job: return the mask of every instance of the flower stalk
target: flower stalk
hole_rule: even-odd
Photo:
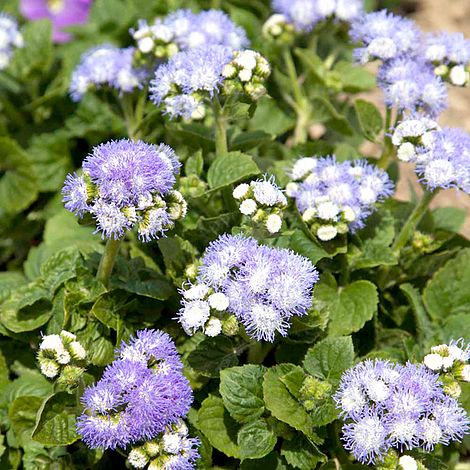
[[[100,262],[97,274],[97,279],[101,281],[106,287],[109,287],[109,283],[112,271],[114,267],[116,259],[121,243],[121,239],[115,239],[111,237],[107,241],[103,255]]]

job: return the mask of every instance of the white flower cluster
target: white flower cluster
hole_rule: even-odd
[[[419,153],[417,150],[418,147],[431,148],[434,141],[434,132],[440,129],[438,124],[433,120],[423,116],[416,119],[407,119],[395,127],[392,137],[392,143],[397,149],[397,157],[404,162],[420,162],[420,158],[422,158],[423,152]]]
[[[431,348],[431,352],[425,356],[423,361],[426,366],[433,371],[444,375],[442,377],[445,391],[450,395],[456,397],[460,396],[460,387],[457,381],[470,382],[470,364],[468,363],[470,358],[470,345],[465,346],[464,339],[456,341],[451,341],[449,345],[445,344],[438,345]]]
[[[143,469],[148,465],[148,470],[161,470],[167,468],[190,468],[189,466],[198,456],[197,452],[195,448],[199,443],[198,439],[193,439],[188,436],[188,427],[184,421],[181,419],[169,427],[155,439],[145,442],[142,446],[135,447],[131,450],[128,456],[128,462],[132,468]]]
[[[45,376],[52,379],[61,374],[60,378],[67,382],[72,381],[83,372],[82,366],[87,354],[85,350],[74,334],[64,330],[59,334],[44,335],[39,346],[38,359],[41,371]]]
[[[178,313],[178,320],[187,334],[192,335],[200,329],[209,337],[214,337],[218,335],[222,332],[222,321],[220,317],[224,314],[229,306],[229,299],[224,293],[216,293],[208,286],[204,284],[196,284],[182,291],[183,299],[183,306]]]
[[[178,52],[179,48],[175,41],[175,35],[173,29],[159,19],[157,19],[151,26],[144,20],[139,20],[138,27],[137,29],[131,31],[132,37],[136,41],[138,50],[143,54],[152,54],[157,58],[166,58],[170,57]]]
[[[262,55],[255,51],[251,50],[235,51],[234,56],[231,62],[224,66],[222,73],[224,80],[223,84],[225,93],[229,95],[236,91],[245,93],[253,100],[257,100],[267,92],[264,84],[271,72],[271,68],[268,61]]]
[[[290,23],[285,15],[276,13],[276,14],[271,15],[263,25],[262,30],[263,36],[269,39],[284,39],[289,40],[295,30],[294,25]]]
[[[399,469],[404,470],[418,470],[418,464],[416,460],[412,457],[407,455],[404,455],[399,458],[398,463]]]
[[[22,34],[19,32],[17,23],[13,18],[5,14],[0,14],[0,71],[6,68],[10,62],[14,47],[15,48],[22,48],[24,44]]]
[[[233,197],[240,202],[240,211],[243,215],[251,217],[252,222],[263,225],[270,234],[278,233],[282,225],[282,216],[283,210],[287,205],[287,200],[285,196],[275,183],[273,177],[268,179],[253,181],[249,184],[245,183],[238,185],[233,192]]]

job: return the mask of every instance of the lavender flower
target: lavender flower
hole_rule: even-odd
[[[268,179],[266,175],[263,180],[253,181],[249,184],[244,183],[237,186],[233,192],[233,197],[240,202],[240,212],[245,215],[250,216],[253,223],[262,225],[270,233],[276,233],[280,230],[282,223],[282,211],[287,205],[287,200],[283,193],[278,187],[275,182],[274,177]]]
[[[408,363],[404,366],[380,360],[365,360],[344,373],[334,399],[340,411],[340,415],[345,422],[343,429],[345,446],[361,463],[374,464],[381,461],[391,447],[399,450],[421,448],[430,451],[439,443],[448,444],[452,441],[461,440],[468,429],[469,421],[465,412],[454,398],[445,395],[443,386],[438,377],[424,366]]]
[[[128,93],[142,87],[146,74],[145,70],[133,68],[133,60],[134,48],[129,48],[121,49],[108,44],[104,44],[93,48],[88,51],[82,56],[79,64],[75,69],[72,75],[69,92],[71,97],[74,101],[80,101],[85,93],[93,89],[99,89],[108,87],[116,90],[122,93]]]
[[[266,92],[262,83],[270,72],[269,64],[261,55],[253,51],[236,51],[224,46],[211,46],[207,48],[197,48],[176,54],[165,64],[157,68],[154,79],[150,83],[151,100],[158,106],[162,106],[165,113],[171,118],[182,116],[187,119],[192,118],[200,118],[204,116],[204,99],[211,98],[217,93],[224,91],[228,93],[239,92],[245,94],[255,100]]]
[[[100,381],[85,390],[81,399],[86,411],[77,419],[77,429],[86,445],[92,448],[108,448],[125,447],[129,444],[154,438],[172,424],[177,423],[188,413],[192,400],[192,393],[188,382],[181,373],[182,366],[170,337],[165,333],[153,330],[138,331],[136,337],[131,339],[129,344],[123,343],[117,353],[120,358],[107,367]]]
[[[410,55],[415,53],[418,49],[420,41],[420,32],[412,20],[406,19],[392,14],[384,10],[367,14],[358,17],[352,24],[350,32],[351,39],[362,46],[353,51],[356,58],[360,63],[365,63],[372,60],[378,59],[385,61],[398,57],[404,54]]]
[[[375,205],[391,195],[394,189],[393,183],[385,172],[364,160],[349,162],[337,163],[335,157],[313,158],[300,158],[293,166],[291,173],[294,182],[289,184],[287,188],[288,195],[294,198],[298,209],[304,221],[310,229],[320,240],[327,241],[336,237],[338,233],[352,232],[364,226],[364,221],[374,209]]]
[[[300,32],[311,32],[318,23],[331,17],[335,17],[343,21],[350,21],[359,17],[363,10],[363,5],[361,0],[293,0],[272,0],[272,6],[273,10],[284,17],[285,22],[293,24],[296,30]]]
[[[438,188],[442,188],[457,187],[470,194],[470,136],[465,132],[459,129],[451,128],[445,128],[441,130],[433,132],[432,137],[432,141],[429,146],[419,148],[418,151],[416,170],[422,182],[431,190]]]
[[[383,90],[386,104],[390,107],[396,107],[402,111],[411,111],[409,112],[421,111],[432,117],[436,116],[444,110],[447,106],[447,90],[443,81],[434,74],[433,67],[421,57],[405,56],[388,61],[380,67],[378,75],[378,81],[379,87]]]
[[[470,60],[470,40],[466,40],[462,33],[442,33],[437,35],[428,35],[424,49],[424,55],[426,59],[433,64],[435,73],[454,85],[459,86],[469,85],[469,74],[468,67]]]
[[[24,44],[22,35],[19,30],[16,20],[12,17],[4,13],[0,13],[0,70],[5,69],[9,63],[14,50],[14,48],[22,48]]]
[[[141,19],[136,30],[130,30],[133,37],[137,42],[137,46],[140,52],[144,54],[152,53],[156,57],[164,58],[170,57],[177,52],[200,47],[204,48],[214,45],[225,46],[233,50],[243,49],[249,44],[244,29],[233,23],[229,16],[220,10],[211,9],[196,13],[189,10],[178,10],[161,19],[156,19],[152,25]]]
[[[171,148],[163,144],[156,146],[139,141],[135,142],[124,139],[103,144],[94,148],[92,152],[83,162],[83,175],[68,175],[62,191],[66,209],[81,217],[88,212],[96,219],[98,229],[105,237],[119,239],[129,230],[136,226],[140,238],[146,242],[158,237],[174,225],[174,221],[186,215],[186,203],[180,193],[173,190],[180,164],[177,157]]]
[[[203,258],[198,273],[198,300],[193,300],[196,286],[183,292],[183,306],[178,315],[178,319],[186,331],[190,334],[200,328],[204,329],[210,316],[221,319],[223,323],[227,318],[226,312],[233,315],[244,325],[248,335],[258,340],[274,341],[276,331],[285,337],[290,326],[290,319],[294,316],[303,316],[311,305],[312,288],[318,279],[318,273],[310,261],[288,250],[278,249],[260,245],[254,239],[235,236],[223,235],[209,245]],[[213,296],[219,296],[215,302],[210,302]],[[192,325],[192,331],[187,325]],[[206,286],[203,290],[199,286]]]
[[[89,11],[92,4],[92,0],[57,0],[53,1],[47,0],[21,0],[20,5],[20,11],[28,19],[33,21],[43,19],[47,19],[51,20],[53,28],[53,40],[58,43],[68,42],[74,37],[63,29],[67,27],[87,23]]]

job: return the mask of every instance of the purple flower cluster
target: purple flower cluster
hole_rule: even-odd
[[[408,363],[404,366],[381,360],[365,360],[343,374],[338,391],[333,398],[341,411],[340,415],[345,422],[343,429],[344,446],[363,464],[373,464],[381,461],[389,449],[394,448],[399,450],[420,448],[431,452],[437,444],[447,445],[452,441],[460,441],[469,430],[469,420],[465,411],[454,398],[445,395],[439,376],[422,365]]]
[[[352,232],[364,226],[365,219],[373,212],[376,203],[380,202],[393,194],[394,186],[386,172],[371,164],[364,159],[339,163],[334,156],[319,158],[309,157],[300,159],[295,162],[290,175],[293,181],[287,187],[287,194],[295,199],[296,205],[304,220],[319,239],[325,241],[330,240],[340,233]]]
[[[117,359],[106,368],[101,379],[94,385],[86,389],[81,399],[86,411],[77,419],[77,430],[85,444],[91,448],[112,449],[140,441],[152,439],[165,430],[167,426],[177,422],[188,413],[192,400],[192,392],[188,382],[181,372],[182,365],[174,344],[168,334],[157,330],[143,330],[137,332],[135,337],[131,338],[128,344],[123,342],[117,353]]]
[[[363,0],[272,0],[272,7],[275,12],[283,15],[288,23],[292,23],[296,30],[303,32],[309,32],[320,22],[325,20],[330,17],[333,17],[343,21],[351,21],[359,17],[363,10]]]
[[[399,159],[406,162],[416,163],[416,171],[424,184],[429,189],[457,187],[465,192],[470,194],[470,135],[460,129],[454,128],[440,128],[436,123],[425,116],[411,116],[413,117],[402,122],[395,128],[392,137],[392,142],[397,148],[397,154]]]
[[[412,20],[406,19],[388,12],[385,10],[360,16],[352,23],[350,34],[352,40],[361,46],[354,51],[355,56],[361,63],[365,63],[371,60],[379,59],[385,61],[399,57],[404,54],[413,55],[417,52],[420,42],[420,32]]]
[[[23,47],[23,38],[18,28],[18,24],[14,18],[4,13],[0,13],[0,70],[5,69],[9,64],[14,48],[19,48]]]
[[[79,64],[75,69],[72,75],[69,91],[72,100],[76,101],[80,101],[85,93],[93,89],[109,88],[114,89],[122,93],[129,93],[138,88],[141,88],[146,77],[146,72],[142,69],[134,69],[133,62],[134,48],[126,48],[122,49],[108,44],[104,44],[93,48],[88,51],[82,56]]]
[[[157,238],[166,230],[173,226],[173,221],[185,216],[186,210],[186,203],[180,193],[173,190],[180,164],[173,150],[163,143],[157,146],[140,141],[135,142],[124,139],[117,141],[112,141],[95,147],[90,155],[83,161],[83,175],[68,174],[62,191],[66,209],[81,217],[86,213],[90,213],[96,220],[98,229],[105,237],[119,239],[127,231],[136,226],[140,238],[145,241]]]
[[[386,61],[380,68],[378,74],[378,85],[383,90],[385,101],[388,107],[394,107],[401,111],[422,112],[432,117],[439,115],[447,106],[447,88],[441,78],[435,75],[433,66],[427,62],[420,56],[405,55]]]
[[[220,10],[211,9],[197,13],[187,10],[177,10],[163,19],[157,19],[151,26],[144,20],[139,21],[138,29],[130,31],[137,42],[138,49],[144,54],[153,52],[158,58],[176,52],[200,47],[204,48],[214,45],[226,46],[232,50],[242,49],[248,46],[248,41],[245,31],[240,27],[234,24],[230,17]]]
[[[213,310],[224,310],[234,315],[244,326],[248,335],[257,340],[274,341],[276,331],[285,336],[290,326],[290,319],[294,316],[302,316],[306,313],[312,302],[312,288],[318,280],[318,272],[309,260],[289,250],[273,248],[259,244],[255,239],[241,236],[222,235],[208,246],[198,271],[198,284],[190,289],[194,295],[184,295],[183,306],[178,315],[178,319],[187,332],[191,326],[194,330],[199,327],[203,328]],[[201,319],[201,325],[193,321],[196,317]],[[211,302],[214,295],[218,296],[217,302]]]
[[[230,48],[218,45],[205,48],[197,48],[181,52],[171,57],[168,63],[162,65],[157,68],[154,79],[150,82],[150,98],[158,106],[162,106],[165,113],[172,118],[182,116],[187,119],[192,118],[202,118],[205,112],[204,103],[204,98],[212,98],[214,94],[223,91],[227,94],[236,93],[245,94],[253,100],[257,99],[265,93],[263,82],[270,73],[270,66],[266,59],[258,53],[250,50],[234,51]]]

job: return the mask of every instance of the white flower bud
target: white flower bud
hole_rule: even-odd
[[[299,180],[303,178],[317,167],[318,163],[318,159],[311,157],[305,157],[307,158],[302,158],[296,161],[291,171],[291,175],[294,180]]]
[[[451,69],[449,77],[452,84],[458,86],[464,86],[468,81],[469,76],[464,67],[459,65],[460,66],[455,66]]]
[[[320,240],[324,241],[328,241],[331,240],[336,237],[337,233],[337,229],[334,226],[330,225],[326,225],[319,228],[318,228],[317,232],[317,236]]]
[[[76,335],[72,333],[65,330],[62,330],[60,333],[61,338],[64,339],[72,341],[76,340]]]
[[[251,70],[245,69],[241,69],[238,74],[239,79],[243,82],[247,82],[251,80],[252,76],[252,74]]]
[[[454,358],[450,356],[448,356],[442,358],[443,365],[443,369],[446,370],[447,370],[451,369],[454,363]]]
[[[431,351],[432,353],[436,353],[445,356],[449,354],[449,352],[448,345],[444,344],[440,344],[442,345],[439,345],[431,347]]]
[[[278,233],[281,228],[282,224],[282,220],[280,216],[276,214],[272,214],[270,215],[269,215],[265,223],[266,228],[270,234]]]
[[[257,59],[258,53],[252,50],[239,51],[233,61],[239,68],[251,71],[256,67],[257,63]]]
[[[234,189],[232,194],[235,199],[241,199],[246,195],[249,190],[250,186],[248,184],[244,183],[243,183],[234,188]]]
[[[64,348],[60,350],[56,350],[55,352],[57,360],[58,363],[64,365],[69,363],[71,359],[71,356],[69,352]]]
[[[464,362],[466,361],[466,356],[465,351],[460,348],[454,344],[449,346],[448,350],[449,352],[449,356],[455,360],[461,361]]]
[[[188,300],[200,300],[204,298],[207,294],[209,290],[208,286],[204,284],[196,284],[183,292],[183,297]]]
[[[434,353],[430,353],[432,354],[427,354],[424,358],[423,362],[428,368],[434,371],[438,371],[442,369],[443,365],[443,359],[441,355]]]
[[[435,139],[434,135],[435,137],[434,131],[428,131],[421,136],[421,141],[424,147],[431,147],[433,144]]]
[[[76,359],[80,360],[84,360],[86,357],[86,351],[79,341],[73,341],[69,346],[70,351],[72,356]]]
[[[302,214],[302,218],[304,222],[310,222],[314,220],[316,216],[316,210],[313,208],[309,208]]]
[[[287,184],[286,188],[286,192],[287,196],[292,197],[294,197],[297,192],[299,189],[299,184],[292,182],[291,182]]]
[[[339,212],[339,207],[334,203],[330,201],[327,201],[322,203],[317,206],[317,216],[322,219],[327,220],[331,220],[335,219]]]
[[[415,146],[410,142],[406,142],[402,144],[401,144],[397,151],[397,156],[400,160],[404,162],[408,162],[412,160],[415,156],[416,154],[415,150]]]
[[[280,14],[275,14],[268,18],[268,19],[264,24],[262,28],[262,32],[264,36],[271,35],[275,37],[280,35],[283,30],[283,25],[287,24],[287,19],[284,15]]]
[[[235,77],[237,73],[237,69],[230,63],[225,65],[222,71],[222,76],[226,78],[231,78]]]
[[[179,419],[173,426],[174,431],[181,436],[187,436],[189,431],[187,426],[183,419]]]
[[[48,335],[43,337],[42,341],[39,347],[40,347],[41,350],[47,350],[58,351],[63,350],[63,345],[62,340],[60,336],[56,334],[52,334],[54,335]]]
[[[144,450],[140,449],[132,449],[128,456],[128,461],[131,466],[135,468],[140,469],[144,468],[148,462],[149,459],[147,455]]]
[[[418,469],[418,465],[416,461],[413,457],[405,455],[404,455],[399,458],[398,463],[399,467],[403,470],[416,470]]]
[[[461,370],[460,375],[461,380],[465,381],[466,382],[470,382],[470,365],[468,364],[467,364],[463,366]]]
[[[152,38],[150,37],[145,37],[137,41],[137,43],[138,49],[144,54],[148,53],[153,50],[154,46],[154,42]]]
[[[180,452],[181,448],[181,437],[176,433],[165,433],[163,436],[163,445],[165,452],[171,453],[172,454],[176,454]]]
[[[210,307],[207,302],[198,300],[194,300],[187,303],[181,311],[180,309],[180,321],[183,328],[188,334],[193,334],[198,328],[202,328],[209,318],[210,316]]]
[[[213,317],[209,319],[204,328],[204,331],[207,336],[212,337],[218,336],[222,331],[222,324],[220,320],[217,318]]]
[[[227,296],[225,294],[221,293],[214,293],[208,297],[208,300],[210,307],[218,311],[224,311],[228,308],[229,304],[229,300]]]
[[[253,215],[257,208],[256,202],[252,199],[245,199],[240,206],[240,212],[245,215]]]
[[[349,206],[344,206],[342,209],[344,219],[348,222],[352,222],[356,220],[356,214],[354,210]]]
[[[42,359],[40,362],[40,369],[42,374],[51,379],[57,376],[60,368],[58,364],[56,364],[54,360],[48,359]]]

